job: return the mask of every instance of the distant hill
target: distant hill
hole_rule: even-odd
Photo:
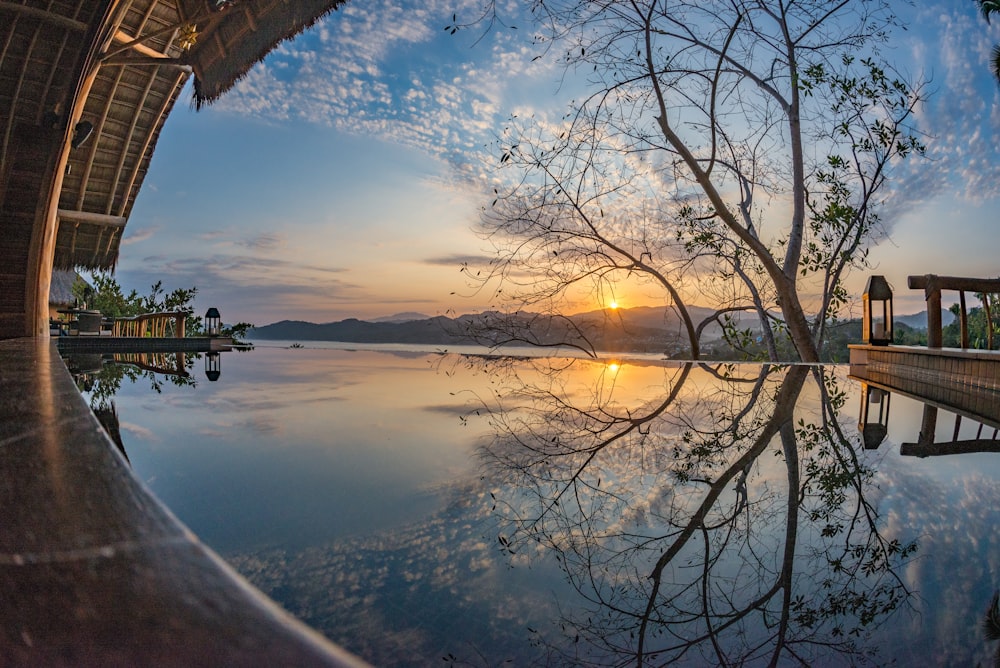
[[[388,316],[384,316],[372,319],[371,322],[379,323],[383,322],[398,323],[409,322],[428,319],[432,316],[416,312],[405,312]]]
[[[915,314],[900,316],[894,314],[893,319],[894,323],[902,323],[916,330],[927,330],[927,310]],[[946,309],[941,310],[942,326],[946,326],[955,320],[955,315]]]
[[[679,318],[673,310],[661,307],[639,307],[630,309],[600,310],[563,317],[524,312],[509,314],[494,312],[464,315],[454,318],[442,316],[416,318],[422,314],[400,314],[367,322],[353,318],[325,324],[287,320],[255,328],[249,332],[249,338],[261,340],[318,340],[360,343],[408,343],[443,345],[465,343],[496,345],[520,343],[548,346],[567,344],[607,351],[658,352],[673,353],[687,348],[687,337]],[[693,307],[688,310],[696,324],[713,313],[711,309]],[[703,333],[703,340],[721,337],[721,328],[713,322]]]

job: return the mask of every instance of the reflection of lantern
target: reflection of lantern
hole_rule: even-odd
[[[205,330],[208,336],[219,336],[221,331],[220,313],[216,307],[210,307],[205,314]]]
[[[861,410],[858,427],[866,449],[877,449],[886,436],[888,431],[889,408],[891,395],[888,391],[862,383],[862,397]]]
[[[863,297],[863,329],[862,334],[864,342],[873,345],[886,345],[892,342],[893,338],[892,323],[892,291],[884,276],[874,275],[869,278]]]
[[[218,380],[221,374],[221,356],[219,352],[213,352],[215,351],[206,353],[205,370],[205,374],[208,380],[213,382]]]

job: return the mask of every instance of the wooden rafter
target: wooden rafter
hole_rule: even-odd
[[[131,197],[131,192],[137,179],[139,171],[153,138],[159,130],[163,118],[171,104],[178,88],[187,76],[187,72],[180,72],[176,77],[171,88],[158,109],[155,117],[149,125],[140,150],[138,159],[133,166],[126,185],[123,198],[118,211],[119,216],[124,217]]]
[[[20,98],[22,88],[29,70],[28,64],[31,60],[32,55],[41,30],[40,26],[35,29],[28,47],[27,51],[24,56],[24,65],[22,66],[20,76],[11,97],[12,103],[3,138],[2,147],[2,151],[0,151],[0,165],[5,165],[7,158],[6,153],[17,117],[16,109],[17,103]]]
[[[71,237],[70,250],[69,254],[71,258],[75,256],[76,249],[76,245],[77,237],[79,229],[79,223],[74,223],[73,228],[73,232]]]
[[[59,14],[55,14],[47,10],[6,1],[0,1],[0,9],[12,12],[21,15],[39,19],[43,21],[73,30],[81,32],[87,30],[87,24]]]
[[[256,21],[256,18],[250,5],[244,5],[244,14],[247,20],[247,23],[251,31],[255,32],[258,28]]]
[[[135,52],[151,58],[167,59],[172,58],[168,55],[158,51],[142,43],[135,43],[132,37],[119,29],[114,36],[114,42],[121,44],[132,44],[129,49]],[[105,62],[111,58],[107,56],[101,62]]]
[[[92,168],[98,148],[99,142],[119,85],[125,69],[124,65],[119,67],[113,83],[108,91],[103,111],[95,126],[89,152],[81,182],[75,209],[82,210]]]
[[[102,65],[111,66],[128,66],[141,67],[156,66],[169,67],[186,71],[191,73],[192,69],[191,66],[176,59],[167,57],[134,56],[122,55],[102,61]]]
[[[110,256],[112,247],[114,243],[119,236],[123,234],[125,228],[112,228],[104,251],[104,257],[106,258]]]
[[[43,94],[41,100],[43,104],[47,101],[51,90],[53,81],[59,68],[52,67],[46,80]],[[61,62],[69,37],[69,33],[64,33],[59,47],[53,61],[55,63]],[[38,123],[41,124],[42,118],[46,110],[40,105],[38,111]]]
[[[98,233],[90,263],[90,265],[94,266],[99,264],[100,254],[100,250],[106,228],[102,227],[98,229]]]
[[[131,116],[131,120],[128,129],[123,138],[123,145],[110,185],[104,213],[110,215],[114,207],[114,202],[119,180],[132,143],[132,138],[138,124],[152,88],[156,80],[158,69],[154,70],[148,77],[142,94]],[[143,155],[139,154],[136,159],[140,162]]]
[[[231,5],[227,5],[216,11],[210,9],[190,18],[182,19],[170,24],[165,27],[147,34],[139,36],[109,51],[103,55],[102,60],[108,59],[147,41],[173,32],[188,24],[194,24],[207,19],[208,23],[202,32],[210,31],[228,10]]]

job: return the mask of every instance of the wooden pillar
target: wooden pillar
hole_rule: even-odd
[[[943,339],[941,311],[941,289],[936,276],[928,275],[925,290],[928,319],[928,348],[941,348]]]
[[[923,412],[920,430],[918,437],[918,443],[922,446],[932,445],[935,440],[936,425],[938,412],[938,407],[925,403],[923,407]]]

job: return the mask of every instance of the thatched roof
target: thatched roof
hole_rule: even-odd
[[[246,74],[253,65],[260,61],[281,42],[296,35],[342,4],[346,0],[296,0],[292,3],[285,0],[245,0],[230,7],[223,19],[213,26],[210,33],[199,37],[199,44],[192,52],[189,60],[195,72],[195,102],[198,107],[216,100]]]
[[[16,227],[4,232],[19,235],[17,249],[0,248],[0,254],[27,252],[41,191],[22,196],[25,201],[11,201],[11,190],[19,177],[6,157],[27,151],[16,144],[35,131],[72,137],[76,131],[90,128],[90,137],[70,150],[58,203],[59,224],[54,263],[57,268],[112,269],[116,263],[122,235],[162,127],[187,79],[194,75],[195,104],[198,108],[217,99],[280,42],[292,37],[341,4],[341,0],[63,0],[10,0],[0,2],[0,79],[0,204],[6,216],[13,208],[23,212]],[[40,147],[38,173],[53,169],[56,153],[44,154]],[[72,121],[67,117],[74,100],[85,100],[82,115]]]
[[[53,306],[60,306],[72,304],[75,298],[72,291],[73,286],[77,280],[84,280],[75,270],[58,270],[53,272],[50,286],[49,299],[49,304]]]

